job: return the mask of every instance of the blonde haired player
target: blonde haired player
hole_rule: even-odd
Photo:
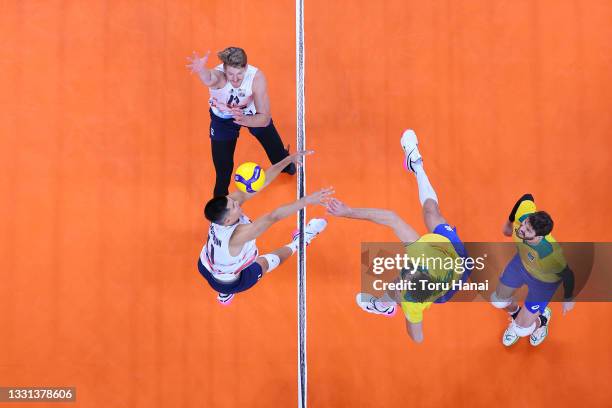
[[[197,73],[203,84],[209,88],[210,96],[209,102],[211,151],[216,173],[214,196],[227,196],[234,164],[233,157],[241,127],[247,127],[249,131],[263,147],[271,163],[277,163],[287,156],[288,152],[284,147],[280,136],[273,123],[266,79],[262,71],[247,63],[247,53],[240,47],[228,47],[216,54],[222,63],[211,69],[206,67],[210,51],[200,58],[195,52],[189,59],[191,64],[186,65],[193,73]],[[295,165],[291,163],[281,171],[292,175],[295,174]]]
[[[241,205],[269,185],[279,174],[284,167],[291,163],[298,164],[303,155],[312,153],[312,150],[291,155],[266,170],[266,180],[263,187],[256,193],[246,193],[237,191],[225,196],[212,198],[205,206],[205,216],[210,222],[207,242],[202,249],[198,261],[198,270],[212,288],[218,292],[217,300],[226,306],[234,298],[235,294],[249,289],[261,279],[264,273],[269,273],[297,251],[298,235],[294,235],[288,244],[268,254],[260,256],[255,240],[274,224],[308,205],[321,204],[333,194],[333,188],[323,189],[291,203],[277,208],[254,221],[250,220],[242,211]],[[305,241],[307,245],[326,228],[327,222],[323,219],[314,218],[305,226]]]
[[[404,151],[406,168],[416,176],[420,201],[422,205],[424,221],[430,233],[421,236],[395,213],[389,210],[373,208],[352,208],[337,199],[332,199],[327,203],[329,213],[335,216],[366,220],[392,228],[399,240],[405,244],[408,255],[412,257],[424,256],[428,258],[447,257],[454,259],[461,257],[467,257],[467,253],[454,227],[450,226],[440,212],[436,193],[432,186],[424,169],[421,155],[418,149],[418,142],[415,132],[409,129],[404,132],[401,139],[401,144]],[[444,303],[454,295],[454,290],[434,292],[416,290],[401,292],[401,306],[406,318],[406,326],[409,336],[416,342],[422,342],[424,337],[422,328],[423,312],[430,307],[432,303]],[[397,296],[385,294],[381,299],[367,293],[359,293],[356,299],[359,306],[366,312],[389,316],[395,315]],[[417,281],[422,280],[430,282],[449,282],[453,280],[465,281],[469,277],[470,269],[459,275],[455,270],[434,269],[421,268],[411,276],[403,269],[402,278]]]

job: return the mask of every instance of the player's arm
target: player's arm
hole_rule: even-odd
[[[422,322],[422,321],[418,323],[413,323],[411,322],[407,319],[405,319],[406,325],[406,329],[408,334],[414,342],[418,343],[422,343],[424,339],[423,333]]]
[[[575,280],[574,274],[567,264],[566,266],[559,274],[562,280],[564,290],[563,313],[564,314],[573,309],[575,304],[573,300],[574,296]]]
[[[419,343],[423,342],[424,337],[423,332],[422,324],[423,318],[424,304],[420,303],[412,302],[403,302],[401,306],[405,316],[405,320],[406,330],[409,336],[414,342]]]
[[[405,243],[410,243],[416,241],[419,237],[415,230],[401,219],[397,214],[390,210],[373,208],[352,208],[339,200],[334,198],[327,203],[327,210],[332,215],[347,218],[366,220],[378,224],[387,226],[393,229],[399,240]]]
[[[229,197],[237,201],[241,204],[251,198],[271,184],[278,176],[285,167],[291,163],[294,163],[297,167],[302,163],[303,157],[314,153],[313,149],[294,153],[286,157],[279,162],[269,167],[265,170],[265,177],[266,177],[264,185],[256,192],[252,193],[248,193],[240,191],[236,191],[229,194]]]
[[[535,211],[535,202],[532,194],[527,193],[520,197],[517,201],[509,214],[508,219],[505,223],[502,231],[504,235],[508,236],[512,236],[513,227],[513,223],[524,215]]]
[[[208,87],[215,87],[223,78],[223,73],[217,70],[213,69],[208,69],[206,66],[210,53],[210,51],[206,51],[208,52],[201,58],[194,52],[192,56],[187,58],[191,63],[186,65],[191,71],[193,73],[197,73],[201,81]]]
[[[253,80],[253,97],[256,110],[256,114],[252,115],[244,115],[242,109],[236,108],[231,110],[234,114],[234,122],[237,124],[248,127],[265,127],[269,125],[271,118],[270,102],[267,90],[267,84],[266,79],[262,71],[258,70]]]
[[[562,279],[564,290],[564,301],[571,301],[574,296],[575,279],[573,271],[567,265],[562,271],[558,273]]]
[[[334,190],[330,187],[321,190],[300,199],[290,204],[284,205],[265,215],[250,224],[244,224],[237,227],[230,240],[230,246],[240,247],[247,242],[257,238],[274,224],[279,221],[298,211],[308,205],[321,204],[333,194]]]

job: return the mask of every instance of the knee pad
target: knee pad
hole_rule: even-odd
[[[536,327],[536,322],[532,323],[532,325],[526,328],[519,326],[514,322],[512,323],[515,334],[516,334],[520,337],[525,337],[530,335],[535,331]]]
[[[496,292],[493,292],[491,296],[491,301],[492,305],[496,308],[503,309],[511,305],[512,302],[511,299],[505,299],[507,300],[500,299],[497,297]]]
[[[265,258],[268,264],[268,268],[266,272],[270,272],[276,268],[280,263],[280,257],[274,254],[266,254],[261,257]]]

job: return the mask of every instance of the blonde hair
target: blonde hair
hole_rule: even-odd
[[[227,48],[217,53],[217,55],[224,65],[233,67],[238,68],[244,68],[247,64],[247,57],[246,53],[242,48],[234,47],[227,47]]]

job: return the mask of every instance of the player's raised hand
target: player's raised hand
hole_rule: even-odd
[[[327,210],[328,213],[335,216],[341,217],[349,215],[351,211],[350,207],[341,201],[335,198],[331,198],[326,204]]]
[[[297,167],[298,166],[303,164],[303,157],[306,156],[310,155],[314,153],[314,150],[306,150],[302,151],[299,151],[289,155],[287,159],[290,163],[294,163]]]
[[[311,205],[320,204],[324,204],[335,192],[333,187],[329,187],[320,190],[305,197],[306,204]]]
[[[185,66],[190,69],[191,73],[200,73],[206,69],[206,64],[208,60],[210,53],[210,49],[203,57],[199,57],[195,51],[193,52],[192,56],[186,58],[191,62]]]

